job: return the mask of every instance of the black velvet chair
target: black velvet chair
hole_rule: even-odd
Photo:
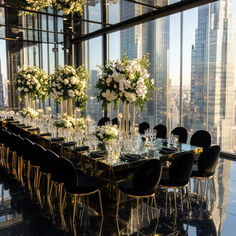
[[[192,172],[191,178],[197,179],[198,181],[198,189],[200,185],[200,195],[202,198],[202,180],[208,181],[210,178],[212,181],[212,182],[215,194],[216,195],[215,185],[213,175],[214,177],[215,170],[218,162],[220,151],[220,146],[216,145],[215,145],[205,149],[200,155],[198,159],[197,165],[197,169],[195,171],[195,168]],[[206,182],[205,187],[204,195],[206,194],[207,186],[208,182]]]
[[[185,153],[175,158],[171,164],[169,168],[165,169],[165,171],[163,171],[162,176],[160,182],[160,186],[164,187],[166,191],[166,206],[167,208],[168,190],[171,187],[174,191],[174,200],[176,215],[177,213],[177,204],[176,197],[177,199],[176,190],[178,189],[182,190],[180,189],[186,188],[187,197],[188,201],[188,208],[191,209],[191,206],[189,196],[189,190],[188,185],[192,170],[194,157],[192,153]],[[183,212],[182,196],[180,196],[181,198],[181,206]]]
[[[166,126],[162,124],[158,124],[158,125],[154,127],[154,130],[156,130],[156,137],[159,138],[166,139],[167,137],[167,130]]]
[[[113,118],[112,121],[112,125],[116,125],[119,126],[118,121],[118,119],[117,118]]]
[[[101,118],[98,122],[98,126],[103,126],[107,123],[105,122],[110,122],[110,118],[108,117],[105,117]]]
[[[140,134],[144,134],[146,130],[148,130],[150,127],[149,123],[145,122],[143,122],[139,124],[139,132]]]
[[[65,158],[61,157],[60,156],[57,168],[62,169],[63,169],[63,175],[60,174],[62,183],[63,183],[65,192],[62,205],[62,209],[64,209],[64,206],[66,198],[66,194],[68,194],[72,196],[73,208],[73,221],[72,219],[73,225],[75,222],[75,215],[77,198],[83,196],[88,196],[92,194],[98,193],[101,215],[103,216],[102,200],[101,199],[100,184],[97,178],[91,176],[87,176],[83,174],[83,172],[78,169],[75,168],[73,163],[69,160]]]
[[[119,210],[120,196],[121,192],[132,198],[136,198],[137,202],[137,221],[139,220],[138,215],[139,199],[152,197],[153,198],[156,210],[157,210],[156,205],[155,195],[160,179],[162,171],[162,168],[160,160],[155,159],[151,159],[144,162],[139,166],[137,168],[134,173],[133,178],[124,181],[119,184],[119,188],[117,204],[116,215],[118,217]]]
[[[16,146],[18,161],[18,170],[17,168],[18,174],[18,179],[24,187],[23,173],[24,165],[23,159],[24,153],[25,152],[24,149],[24,139],[19,135],[18,135],[15,137],[16,141]]]
[[[187,130],[183,127],[178,127],[174,128],[171,132],[171,134],[179,136],[178,137],[178,142],[182,143],[186,143],[188,138],[188,134]]]
[[[203,147],[203,149],[205,149],[211,146],[211,136],[209,132],[205,130],[199,130],[195,132],[192,136],[190,140],[190,144],[196,146]]]

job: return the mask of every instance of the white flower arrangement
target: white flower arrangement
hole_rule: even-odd
[[[145,102],[149,100],[151,94],[149,89],[154,89],[154,80],[150,79],[150,75],[147,70],[149,64],[148,55],[144,56],[140,59],[128,60],[124,54],[122,61],[110,62],[105,66],[100,66],[101,72],[96,86],[99,90],[99,93],[97,95],[98,101],[102,102],[105,109],[109,103],[113,101],[117,107],[121,99],[124,102],[131,103],[140,106],[143,110]]]
[[[75,119],[75,127],[79,129],[80,130],[85,130],[86,128],[86,119],[83,117]]]
[[[86,3],[88,1],[84,0],[17,0],[17,2],[19,5],[21,7],[27,10],[38,11],[40,11],[48,7],[52,7],[56,9],[57,11],[61,11],[62,10],[64,15],[68,15],[72,13],[78,13],[82,15],[83,11],[83,7]],[[33,15],[34,13],[29,12],[25,11],[21,11],[20,14],[29,14]]]
[[[41,69],[35,66],[22,66],[18,71],[16,75],[14,85],[16,89],[17,89],[19,93],[21,98],[28,94],[33,98],[36,96],[41,99],[45,100],[46,99],[48,95],[48,91],[50,84],[49,78],[47,74]]]
[[[33,109],[29,107],[30,108],[24,108],[19,112],[22,117],[27,118],[36,119],[38,117],[39,113]]]
[[[83,66],[81,66],[76,69],[75,68],[71,66],[65,65],[64,67],[60,66],[56,69],[55,73],[52,75],[51,94],[56,100],[59,104],[62,100],[66,100],[70,98],[74,98],[75,100],[79,101],[81,110],[82,109],[84,109],[86,105],[87,99],[87,95],[86,93],[88,85],[87,84],[89,76],[88,71],[84,69],[86,68]]]
[[[98,132],[97,130],[96,135],[100,141],[104,142],[108,141],[113,140],[118,137],[119,132],[117,126],[118,125],[108,125],[104,126],[98,127]]]
[[[59,115],[59,118],[55,121],[53,125],[58,128],[74,128],[75,126],[75,120],[74,118],[69,116],[65,113],[61,114],[63,115]]]
[[[53,7],[58,10],[62,10],[64,15],[68,15],[72,13],[78,13],[82,15],[83,11],[83,7],[86,3],[88,1],[84,0],[52,0],[53,3]]]

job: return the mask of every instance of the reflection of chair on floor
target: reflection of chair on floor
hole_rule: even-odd
[[[159,183],[162,171],[161,162],[158,160],[153,160],[148,160],[142,163],[135,171],[133,178],[124,181],[119,184],[119,188],[116,215],[118,218],[120,199],[120,194],[121,192],[125,194],[130,197],[135,198],[137,202],[137,222],[139,225],[139,218],[138,214],[139,204],[139,200],[144,198],[148,198],[152,197],[153,198],[156,211],[157,211],[156,204],[155,194]]]
[[[171,164],[171,166],[165,171],[163,171],[162,176],[160,181],[160,185],[165,188],[166,192],[166,207],[167,209],[168,189],[170,188],[174,190],[174,198],[175,210],[175,214],[177,214],[177,199],[176,190],[178,189],[181,191],[179,191],[181,199],[181,208],[183,212],[182,192],[181,189],[186,188],[187,197],[188,203],[188,209],[191,210],[191,205],[189,197],[189,190],[188,185],[190,177],[192,171],[193,161],[193,154],[191,153],[185,153],[175,158]],[[170,212],[171,210],[171,205],[170,207]]]
[[[220,150],[220,146],[216,145],[213,146],[206,149],[200,154],[197,165],[197,170],[193,170],[192,173],[191,178],[197,179],[198,181],[198,190],[200,186],[200,195],[203,200],[202,191],[202,180],[204,180],[206,181],[205,185],[204,196],[205,198],[207,188],[208,180],[211,179],[212,181],[213,186],[215,194],[216,195],[215,185],[213,175],[214,177],[215,169],[216,167],[218,162]]]

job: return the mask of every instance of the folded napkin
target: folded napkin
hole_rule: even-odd
[[[38,128],[32,128],[28,129],[28,131],[40,131],[40,129]]]
[[[73,142],[65,142],[60,145],[67,147],[72,146],[73,146],[77,143],[75,142],[71,141]]]
[[[53,134],[49,133],[41,133],[40,136],[42,137],[47,136],[51,136]]]
[[[6,121],[13,121],[15,119],[11,118],[7,118]]]
[[[16,126],[21,127],[25,126],[25,124],[19,124]]]
[[[21,126],[21,128],[27,129],[33,127],[31,126]]]
[[[135,154],[125,154],[121,156],[120,159],[126,161],[135,161],[140,159],[141,157],[141,155]]]
[[[56,142],[63,141],[64,141],[64,138],[62,137],[56,137],[58,138],[53,138],[50,140]]]
[[[21,122],[13,120],[11,121],[9,121],[9,123],[14,124],[19,124]]]
[[[80,151],[84,151],[89,150],[89,146],[79,146],[81,147],[77,147],[72,150],[79,152]]]
[[[91,152],[90,155],[92,158],[99,158],[107,156],[108,152],[107,154],[107,151],[93,151],[95,152]]]
[[[162,147],[160,150],[160,153],[165,154],[169,154],[174,153],[177,149],[173,147],[173,148]]]

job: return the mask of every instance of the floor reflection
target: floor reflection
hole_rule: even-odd
[[[192,212],[188,213],[186,200],[183,201],[184,209],[182,213],[179,200],[177,213],[174,212],[174,201],[171,202],[172,214],[170,214],[169,209],[165,209],[165,192],[159,191],[156,199],[158,207],[157,212],[151,202],[144,199],[137,213],[136,202],[128,201],[120,206],[119,218],[115,218],[115,209],[110,205],[106,204],[103,198],[104,212],[104,219],[94,210],[99,210],[93,204],[93,199],[83,199],[83,201],[78,201],[76,212],[75,224],[72,223],[73,207],[71,199],[65,200],[63,212],[58,207],[58,200],[56,191],[49,195],[40,191],[36,190],[30,195],[26,184],[24,188],[15,180],[7,174],[5,169],[0,169],[0,235],[41,235],[73,235],[104,236],[127,235],[145,235],[149,236],[154,235],[233,235],[232,229],[236,221],[236,203],[235,199],[236,187],[236,163],[225,159],[221,159],[218,166],[215,176],[216,190],[216,197],[210,183],[206,192],[206,198],[201,202],[193,193],[191,197]],[[192,191],[196,190],[197,183],[192,181],[191,187]],[[87,202],[86,206],[83,202]],[[41,202],[39,205],[39,198]]]

